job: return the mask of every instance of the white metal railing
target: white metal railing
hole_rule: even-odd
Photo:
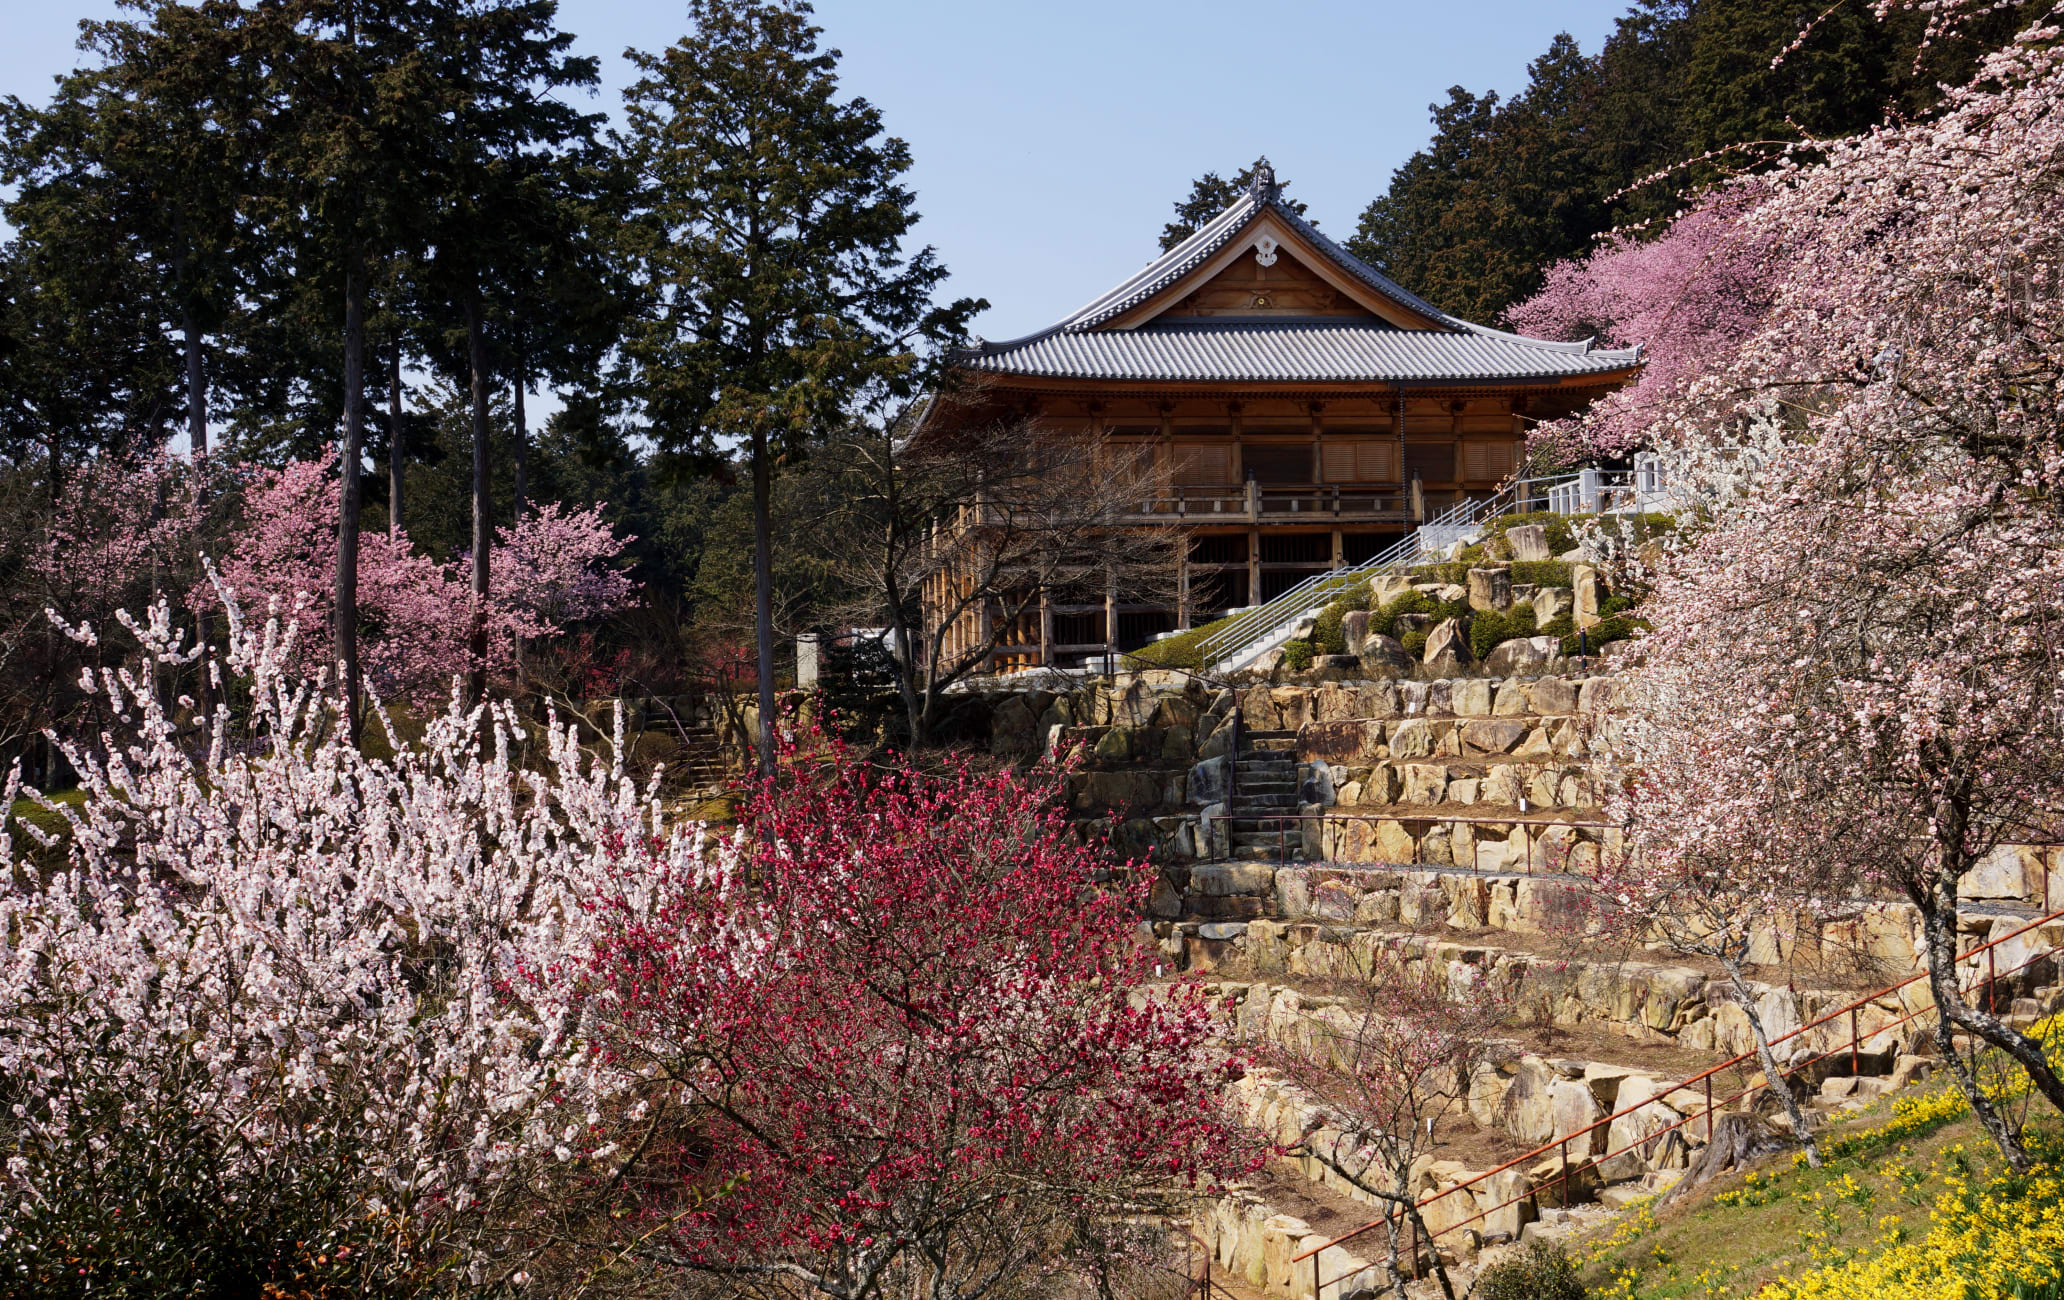
[[[1674,500],[1660,458],[1642,454],[1631,471],[1582,470],[1574,474],[1513,480],[1489,499],[1462,499],[1417,527],[1397,543],[1366,562],[1314,575],[1270,600],[1246,610],[1199,645],[1200,661],[1206,670],[1240,666],[1233,662],[1285,638],[1298,622],[1333,599],[1337,591],[1356,582],[1426,564],[1457,543],[1473,541],[1489,519],[1544,510],[1565,515],[1612,513],[1670,507]]]

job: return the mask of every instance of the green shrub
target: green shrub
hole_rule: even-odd
[[[1546,510],[1506,516],[1491,521],[1486,527],[1486,536],[1502,537],[1513,527],[1539,525],[1545,527],[1547,544],[1551,554],[1560,555],[1575,547],[1576,542],[1569,517]]]
[[[1648,624],[1642,620],[1623,614],[1617,617],[1605,618],[1581,637],[1574,633],[1564,636],[1562,644],[1562,654],[1572,656],[1584,653],[1596,654],[1605,645],[1632,637],[1638,631],[1647,630]]]
[[[1576,1263],[1561,1245],[1535,1240],[1528,1243],[1524,1252],[1510,1256],[1484,1269],[1478,1277],[1474,1294],[1482,1300],[1585,1300],[1586,1290],[1579,1279]]]
[[[1574,621],[1571,614],[1563,613],[1537,628],[1537,634],[1566,637],[1575,631]]]
[[[1358,583],[1350,593],[1328,604],[1317,616],[1311,638],[1318,654],[1346,654],[1343,621],[1348,613],[1368,609],[1370,594],[1367,585]]]
[[[1291,670],[1300,672],[1309,668],[1313,660],[1315,652],[1312,641],[1300,639],[1288,642],[1283,648],[1283,661]]]
[[[1624,613],[1632,608],[1633,601],[1625,595],[1613,594],[1599,603],[1599,615],[1603,619]]]
[[[1537,587],[1573,587],[1573,565],[1567,561],[1550,560],[1546,561],[1516,561],[1511,564],[1511,581],[1516,584],[1531,584]]]
[[[1520,603],[1503,612],[1488,610],[1476,612],[1471,619],[1469,636],[1472,652],[1480,659],[1487,655],[1495,646],[1513,638],[1533,635],[1537,626],[1532,604]]]
[[[1415,658],[1423,657],[1428,636],[1427,629],[1413,629],[1398,638],[1403,649]]]

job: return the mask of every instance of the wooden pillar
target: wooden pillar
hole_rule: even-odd
[[[1331,567],[1337,569],[1344,566],[1344,545],[1342,530],[1336,529],[1331,532]]]
[[[1258,528],[1250,527],[1247,532],[1249,554],[1247,560],[1249,579],[1248,599],[1247,604],[1261,604],[1261,576],[1260,543],[1261,533]]]
[[[1177,574],[1178,582],[1178,597],[1177,616],[1178,630],[1187,630],[1191,628],[1189,542],[1186,537],[1178,542]]]
[[[1052,613],[1049,590],[1042,588],[1039,599],[1038,615],[1039,625],[1040,667],[1053,667],[1053,638]]]
[[[1117,621],[1117,596],[1114,572],[1107,571],[1105,585],[1104,607],[1105,615],[1105,640],[1104,649],[1108,666],[1118,650]]]

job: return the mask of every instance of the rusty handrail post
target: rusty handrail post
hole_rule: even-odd
[[[1321,1253],[1316,1253],[1312,1256],[1313,1268],[1313,1282],[1314,1286],[1313,1295],[1314,1300],[1319,1300],[1322,1287],[1321,1276]]]
[[[1849,1013],[1849,1018],[1852,1037],[1851,1053],[1852,1077],[1860,1077],[1858,1017],[1858,1008],[1852,1007]]]
[[[1563,1136],[1560,1145],[1561,1181],[1561,1208],[1566,1211],[1570,1208],[1569,1180],[1568,1136]]]
[[[1998,999],[1996,961],[1996,947],[1989,946],[1986,950],[1988,972],[1986,994],[1986,1008],[1989,1013],[1997,1014],[1998,1008],[1997,1003]]]
[[[1713,1092],[1712,1077],[1709,1072],[1704,1080],[1706,1137],[1708,1145],[1713,1141],[1714,1131],[1713,1108]]]

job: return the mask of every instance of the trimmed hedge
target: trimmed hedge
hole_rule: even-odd
[[[1514,638],[1533,636],[1536,630],[1536,617],[1531,604],[1520,603],[1503,612],[1487,610],[1474,613],[1469,626],[1469,638],[1472,651],[1478,659],[1484,658],[1497,645]]]
[[[1315,653],[1313,643],[1308,640],[1299,639],[1290,641],[1283,646],[1283,661],[1292,671],[1304,671],[1310,667]]]

